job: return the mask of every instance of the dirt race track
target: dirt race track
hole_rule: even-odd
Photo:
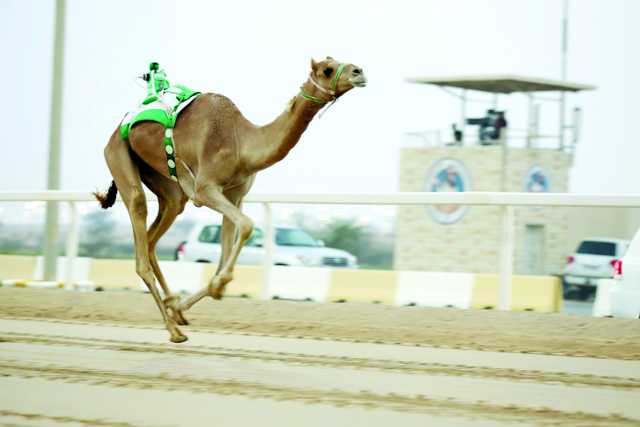
[[[640,426],[640,321],[586,318],[559,314],[516,313],[349,304],[322,304],[230,299],[220,301],[204,300],[186,314],[192,325],[182,328],[190,340],[182,344],[169,343],[151,296],[134,292],[83,293],[48,290],[0,288],[0,426],[251,426],[255,425],[302,426],[505,426],[509,425]]]

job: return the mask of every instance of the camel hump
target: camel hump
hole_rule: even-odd
[[[199,102],[211,109],[213,114],[229,113],[233,114],[242,115],[239,109],[236,105],[231,99],[224,95],[218,93],[210,92],[206,92],[199,97],[200,101]]]

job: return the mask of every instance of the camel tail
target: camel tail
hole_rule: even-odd
[[[93,194],[103,209],[107,209],[113,206],[115,202],[117,193],[117,187],[113,179],[109,188],[106,193],[94,192]]]

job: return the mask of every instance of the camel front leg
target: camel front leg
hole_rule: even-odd
[[[233,272],[238,257],[242,248],[246,242],[246,238],[243,242],[242,245],[238,250],[232,263],[230,262],[232,255],[234,247],[235,248],[240,237],[234,224],[226,217],[224,217],[221,232],[221,242],[222,250],[218,268],[215,275],[211,280],[209,285],[210,293],[214,299],[221,299],[224,289],[228,283],[232,280]],[[241,210],[237,204],[238,209]]]
[[[231,239],[237,229],[237,237],[228,253],[227,259],[224,261],[224,254],[222,255],[221,265],[218,272],[211,281],[209,285],[191,296],[179,305],[177,309],[184,310],[189,309],[190,307],[205,296],[210,295],[215,299],[221,299],[225,287],[233,278],[233,270],[238,257],[242,248],[251,235],[253,228],[253,223],[250,218],[243,214],[238,206],[230,201],[226,197],[219,188],[210,187],[196,193],[196,198],[197,202],[219,212],[224,216],[223,224],[225,220],[231,223],[234,227],[228,226],[222,229],[226,231],[226,237],[224,233],[222,238],[228,240],[231,232]]]
[[[236,235],[236,229],[234,224],[227,217],[223,217],[223,223],[222,221],[220,244],[221,242],[221,254],[216,272],[216,275],[218,275],[226,263],[229,257],[231,249],[235,239]]]

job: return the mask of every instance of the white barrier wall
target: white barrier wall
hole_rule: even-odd
[[[205,275],[205,267],[211,266],[211,264],[192,262],[159,261],[159,265],[165,279],[171,291],[175,293],[185,293],[192,294],[198,291],[208,284],[214,273],[215,269]],[[138,284],[141,289],[146,291],[148,286],[138,277]]]
[[[411,305],[433,307],[480,308],[496,308],[498,304],[499,279],[497,275],[481,274],[405,271],[385,271],[273,266],[271,273],[271,286],[267,297],[294,300],[364,302],[380,302],[402,306]],[[84,258],[81,267],[75,270],[75,281],[68,287],[82,289],[147,289],[135,271],[135,262],[130,259],[126,260],[92,259]],[[558,277],[544,276],[513,276],[513,283],[511,309],[547,312],[560,311],[562,306],[561,285]],[[193,293],[205,286],[215,273],[215,265],[189,262],[160,261],[160,266],[172,292]],[[6,286],[42,286],[44,282],[30,282],[34,278],[41,277],[42,261],[27,257],[5,256],[0,255],[0,278]],[[226,292],[227,296],[247,296],[259,298],[263,284],[262,270],[257,266],[237,266],[234,277]],[[609,315],[608,290],[602,284],[599,288],[594,315]],[[59,277],[64,277],[65,261],[61,259]],[[48,282],[50,286],[58,287],[58,283]],[[10,268],[19,264],[19,268]]]
[[[92,258],[82,257],[78,257],[74,259],[73,274],[72,280],[76,283],[86,283],[89,279]],[[56,281],[61,282],[65,280],[66,269],[68,264],[67,263],[67,257],[58,257],[57,260],[56,277]],[[44,273],[44,259],[41,255],[36,258],[36,263],[35,270],[32,277],[35,280],[43,280]]]
[[[160,261],[159,266],[170,288],[174,292],[179,292],[194,293],[201,289],[204,285],[201,281],[204,267],[204,263],[186,262]],[[140,285],[145,291],[148,288],[140,278]]]
[[[271,287],[269,290],[269,298],[278,298],[302,300],[310,300],[318,302],[326,302],[331,280],[331,276],[332,270],[325,268],[291,267],[274,266],[272,270]]]
[[[474,282],[474,275],[466,273],[445,273],[433,272],[399,271],[398,278],[395,305],[413,305],[433,307],[453,307],[466,309],[471,307]]]
[[[602,317],[611,315],[611,311],[610,290],[612,286],[616,283],[614,279],[600,279],[597,283],[596,295],[594,301],[592,315],[595,317]]]

